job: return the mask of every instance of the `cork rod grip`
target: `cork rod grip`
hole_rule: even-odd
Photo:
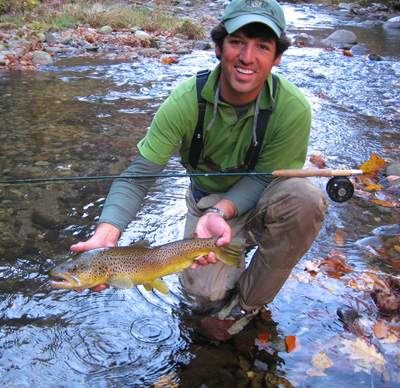
[[[287,170],[276,170],[272,172],[272,176],[283,177],[322,177],[343,176],[354,176],[363,174],[363,170],[343,170],[321,169],[291,169]]]

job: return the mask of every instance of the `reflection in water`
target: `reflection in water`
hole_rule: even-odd
[[[185,309],[176,274],[165,279],[171,292],[166,296],[140,288],[124,291],[108,289],[97,295],[86,291],[82,294],[48,289],[49,268],[65,260],[70,244],[90,237],[111,183],[102,181],[0,187],[0,248],[1,252],[0,273],[0,381],[3,387],[95,386],[120,387],[152,386],[158,377],[176,370],[179,364],[188,364],[193,350],[188,351],[191,342],[201,343],[201,323]],[[195,52],[182,58],[179,64],[167,67],[150,58],[128,63],[98,59],[65,59],[40,72],[16,72],[0,74],[2,130],[0,134],[0,162],[2,179],[73,176],[116,175],[126,167],[136,152],[135,146],[145,133],[158,106],[178,83],[198,70],[213,67],[216,61],[212,52]],[[311,49],[290,48],[276,71],[301,87],[312,103],[314,116],[310,154],[321,154],[330,168],[355,168],[368,159],[371,151],[383,158],[399,158],[393,151],[400,142],[398,128],[389,120],[400,104],[398,82],[400,70],[390,38],[382,42],[382,31],[364,36],[358,26],[351,26],[368,46],[385,57],[383,62],[369,62],[359,56],[345,57],[342,53]],[[348,308],[354,301],[346,284],[330,279],[301,284],[292,278],[269,308],[279,328],[258,328],[273,333],[274,348],[283,361],[272,367],[294,385],[302,385],[312,356],[324,348],[336,365],[325,380],[313,380],[313,387],[361,384],[366,374],[351,372],[343,359],[333,352],[344,333],[336,315],[336,308]],[[356,196],[344,205],[331,202],[322,232],[304,260],[323,258],[335,248],[340,248],[355,269],[377,268],[391,273],[394,269],[368,256],[362,244],[355,242],[376,234],[383,240],[390,237],[398,218],[391,212]],[[149,195],[141,211],[121,237],[121,246],[144,238],[156,246],[182,238],[186,208],[184,199],[188,178],[169,180],[159,179]],[[306,15],[303,7],[288,6],[290,27],[326,36],[331,32],[332,15]],[[287,354],[281,339],[290,334],[298,336],[302,344],[301,356]],[[167,167],[168,172],[183,171],[175,157]],[[322,177],[316,181],[323,188],[327,181]],[[339,231],[342,238],[340,244],[333,239]],[[372,379],[379,385],[381,377],[377,374]],[[302,273],[303,268],[300,264],[294,274]]]

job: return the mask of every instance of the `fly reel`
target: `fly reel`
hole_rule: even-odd
[[[330,199],[336,202],[340,203],[348,201],[352,197],[354,193],[354,187],[351,181],[347,177],[339,176],[335,176],[328,181],[326,188],[327,193]]]

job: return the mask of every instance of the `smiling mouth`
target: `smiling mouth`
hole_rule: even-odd
[[[236,70],[241,74],[247,75],[251,75],[255,73],[255,71],[251,70],[238,67],[235,67]]]

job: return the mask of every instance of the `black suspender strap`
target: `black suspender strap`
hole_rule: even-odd
[[[259,156],[268,124],[271,115],[274,108],[274,104],[268,109],[264,109],[259,111],[257,123],[256,132],[257,144],[254,149],[253,138],[252,140],[244,161],[244,165],[248,165],[250,160],[249,170],[253,170],[257,164]],[[275,98],[278,80],[276,75],[272,73],[273,87],[272,95],[274,99]]]
[[[203,131],[206,102],[201,95],[202,90],[209,77],[211,70],[198,71],[196,81],[197,97],[199,108],[199,113],[198,120],[191,143],[189,154],[189,163],[195,172],[199,160],[203,144]],[[269,109],[264,109],[259,111],[256,131],[257,143],[255,147],[252,140],[250,146],[245,156],[244,165],[249,165],[249,169],[254,169],[257,163],[268,123],[274,107],[274,103]],[[275,98],[277,88],[278,80],[276,75],[272,73],[273,85],[272,97]]]
[[[209,70],[198,71],[196,82],[197,97],[199,109],[199,113],[198,120],[193,137],[191,143],[189,155],[189,164],[195,172],[199,160],[203,144],[202,141],[204,121],[205,112],[206,108],[206,102],[201,95],[202,90],[204,86],[208,79],[209,75],[211,71]]]

